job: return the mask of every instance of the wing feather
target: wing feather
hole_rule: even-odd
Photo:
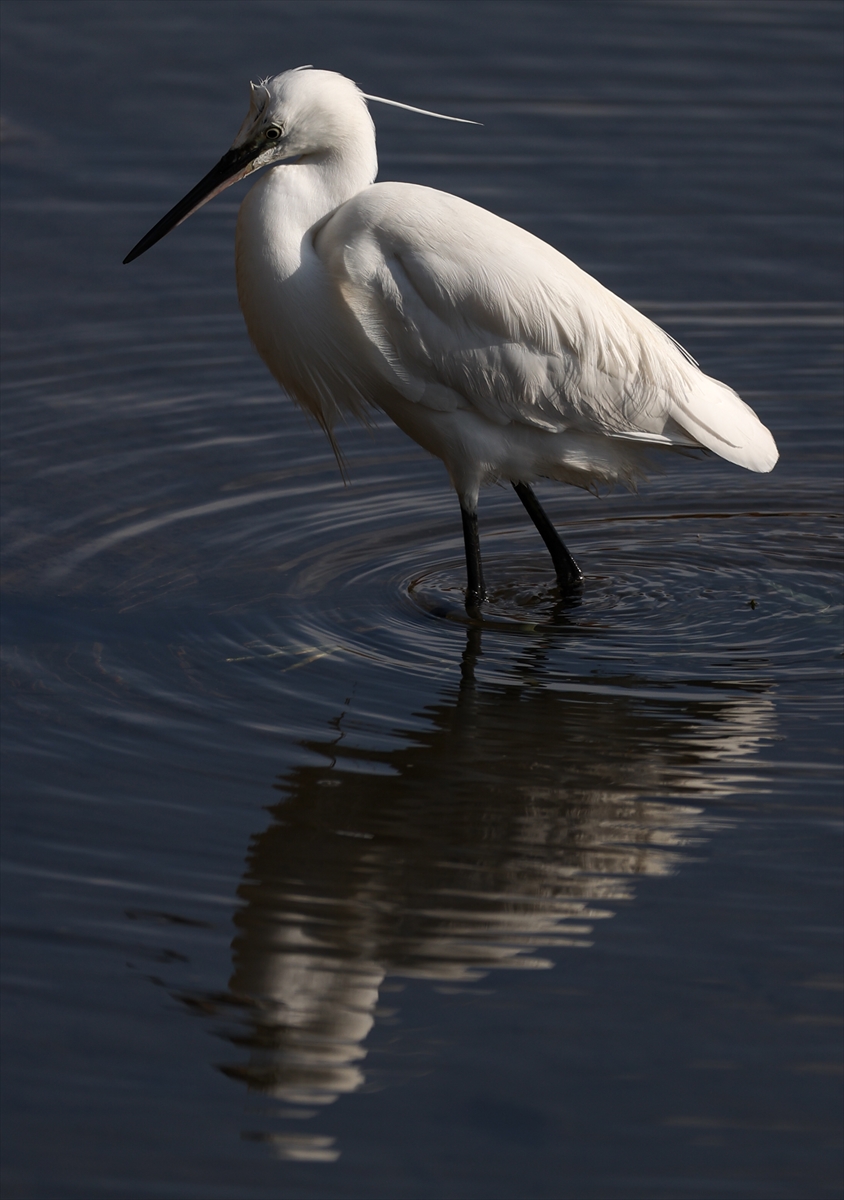
[[[742,445],[765,428],[729,388],[707,378],[671,337],[551,247],[520,228],[454,196],[411,184],[374,184],[341,207],[321,229],[314,244],[365,337],[377,368],[408,400],[435,408],[469,407],[496,424],[519,423],[556,433],[568,429],[665,444],[705,445],[733,461],[742,461]],[[717,388],[720,428],[709,428],[703,412]],[[740,426],[740,444],[730,439],[731,422]]]

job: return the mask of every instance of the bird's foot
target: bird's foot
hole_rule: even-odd
[[[470,588],[466,590],[465,599],[465,609],[470,618],[475,619],[481,619],[482,615],[481,605],[487,600],[487,594],[485,590],[479,590]]]
[[[565,595],[571,593],[581,593],[583,586],[584,576],[574,560],[569,555],[569,561],[563,564],[555,563],[555,573],[560,591]]]

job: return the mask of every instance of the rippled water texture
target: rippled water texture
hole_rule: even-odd
[[[818,1198],[838,1195],[841,1099],[840,824],[841,513],[840,6],[822,2],[680,3],[39,3],[5,4],[4,803],[5,1197],[703,1197]],[[734,385],[775,432],[783,457],[771,476],[753,476],[714,458],[668,460],[639,494],[597,497],[548,484],[538,491],[587,576],[577,602],[560,600],[543,546],[509,487],[482,495],[481,534],[491,598],[482,622],[466,618],[460,513],[442,469],[386,422],[340,431],[347,486],[324,439],[279,391],[249,347],[233,290],[234,188],[128,269],[119,262],[133,243],[222,153],[241,120],[248,80],[304,62],[341,69],[370,91],[484,121],[478,129],[377,110],[382,175],[452,190],[532,229],[665,326],[710,372]]]

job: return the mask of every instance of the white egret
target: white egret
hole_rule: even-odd
[[[646,472],[652,448],[705,448],[752,471],[769,472],[779,456],[772,435],[733,390],[708,376],[667,334],[554,249],[520,228],[454,195],[407,183],[374,183],[377,171],[375,132],[366,99],[353,82],[334,72],[299,67],[252,86],[250,110],[231,148],[214,168],[138,243],[124,261],[132,261],[224,188],[265,166],[270,168],[249,191],[240,209],[235,243],[238,294],[250,336],[264,362],[284,389],[318,420],[329,436],[344,411],[365,419],[373,405],[446,465],[461,506],[467,563],[467,607],[474,610],[485,597],[477,524],[480,485],[509,479],[550,552],[561,589],[577,587],[582,574],[529,486],[536,478],[551,478],[591,489],[620,481],[630,487]]]

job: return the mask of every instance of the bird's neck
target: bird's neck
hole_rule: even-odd
[[[240,303],[250,335],[258,351],[282,386],[329,428],[335,419],[334,392],[349,391],[349,365],[338,360],[337,295],[313,242],[320,224],[341,205],[371,184],[377,169],[373,141],[371,157],[311,156],[295,164],[282,165],[267,172],[248,193],[240,209],[236,240],[236,271]]]
[[[250,191],[243,204],[241,220],[263,225],[267,221],[272,225],[272,238],[298,243],[305,232],[320,223],[337,208],[373,182],[378,169],[374,142],[370,146],[361,145],[323,151],[292,163],[281,164],[267,172]]]
[[[253,339],[259,343],[258,327],[268,319],[266,299],[271,292],[276,295],[275,305],[283,302],[293,310],[297,303],[314,304],[318,292],[325,282],[314,248],[314,237],[321,223],[341,205],[371,183],[378,168],[373,138],[370,153],[353,154],[328,151],[288,164],[282,164],[266,172],[251,189],[241,205],[236,234],[236,265],[240,300]]]

